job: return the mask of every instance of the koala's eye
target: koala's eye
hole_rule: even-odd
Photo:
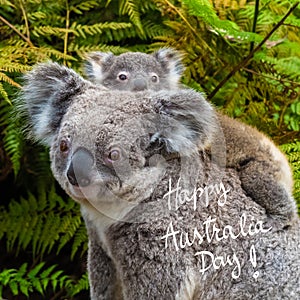
[[[124,81],[128,79],[128,74],[126,72],[122,72],[118,74],[118,79],[122,81]]]
[[[122,152],[120,148],[116,147],[114,148],[112,148],[104,157],[104,163],[109,166],[110,166],[115,162],[119,161],[120,160],[122,156]]]
[[[152,72],[151,78],[152,82],[157,83],[159,82],[159,78],[157,74],[153,73]]]
[[[116,148],[117,149],[113,149],[109,152],[108,157],[108,159],[113,162],[114,162],[119,160],[121,156],[121,154],[120,150]]]
[[[60,141],[60,145],[59,146],[60,152],[65,153],[67,153],[69,150],[69,141],[68,141],[64,139]]]

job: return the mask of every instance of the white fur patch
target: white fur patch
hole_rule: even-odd
[[[110,203],[106,202],[92,203],[87,201],[81,204],[81,208],[82,216],[87,220],[93,223],[94,227],[95,227],[100,240],[107,254],[112,258],[109,242],[108,244],[107,240],[108,228],[115,223],[124,218],[129,211],[131,211],[134,205],[129,203],[125,201],[113,201],[112,198]]]
[[[91,66],[91,73],[88,75],[93,77],[93,82],[97,84],[102,84],[103,78],[103,72],[102,65],[108,58],[112,56],[112,53],[108,52],[109,53],[101,52],[93,52],[88,55],[87,59]]]
[[[292,195],[293,185],[293,179],[292,172],[286,157],[285,156],[267,137],[263,137],[261,141],[261,145],[267,148],[268,148],[271,153],[273,159],[277,162],[279,167],[281,171],[279,175],[280,175],[278,179],[282,185],[286,188],[288,192]]]
[[[43,139],[43,142],[48,145],[51,145],[53,138],[52,136],[49,136],[49,131],[48,126],[51,120],[49,114],[49,113],[51,110],[51,106],[48,102],[43,108],[43,109],[38,116],[37,118],[35,115],[34,119],[35,123],[34,121],[33,127],[35,131],[35,135],[40,139]]]
[[[187,274],[187,276],[185,280],[182,284],[179,291],[177,293],[175,297],[175,300],[193,300],[195,295],[194,295],[196,287],[195,278],[194,272],[190,271],[188,271]]]
[[[94,80],[95,83],[97,84],[101,84],[103,80],[103,75],[102,68],[100,64],[94,61],[90,61],[90,63],[92,67],[92,73]]]

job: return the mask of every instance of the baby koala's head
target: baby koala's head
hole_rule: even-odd
[[[88,54],[84,65],[85,73],[90,81],[97,84],[101,84],[109,89],[120,90],[134,91],[151,90],[156,91],[165,89],[167,90],[179,88],[179,82],[184,68],[181,62],[181,56],[179,52],[169,48],[162,48],[156,52],[149,54],[138,52],[129,52],[116,56],[111,53],[99,52],[93,52]]]

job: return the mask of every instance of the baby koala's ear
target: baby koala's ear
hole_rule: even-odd
[[[171,88],[174,87],[176,88],[178,85],[182,75],[184,71],[184,67],[182,63],[182,55],[180,52],[170,48],[162,48],[152,54],[156,60],[160,63],[163,69],[165,69],[167,76],[170,80]]]
[[[52,142],[59,128],[62,119],[67,111],[75,96],[80,94],[85,91],[87,87],[92,84],[85,80],[72,69],[60,65],[55,62],[37,64],[31,71],[24,75],[24,83],[19,96],[15,101],[16,105],[17,115],[25,119],[29,130],[29,136],[49,146]]]
[[[90,81],[97,84],[101,84],[103,80],[103,75],[107,66],[109,67],[112,63],[115,56],[110,52],[91,52],[86,55],[86,58],[83,65],[84,73]]]

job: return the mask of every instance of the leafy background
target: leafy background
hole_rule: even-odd
[[[206,94],[209,100],[223,112],[254,126],[271,137],[287,155],[294,171],[295,185],[294,196],[300,204],[300,10],[295,0],[252,1],[240,0],[108,0],[104,1],[50,0],[24,0],[12,1],[0,0],[0,189],[1,193],[0,212],[0,299],[88,299],[88,283],[86,269],[87,236],[77,203],[68,198],[55,182],[49,169],[49,159],[46,149],[25,140],[19,130],[21,121],[11,121],[10,116],[14,100],[22,83],[20,78],[22,73],[29,70],[35,63],[51,59],[71,67],[81,73],[81,63],[84,53],[91,51],[111,51],[116,54],[128,51],[152,52],[160,47],[169,46],[181,51],[186,68],[183,83]]]

